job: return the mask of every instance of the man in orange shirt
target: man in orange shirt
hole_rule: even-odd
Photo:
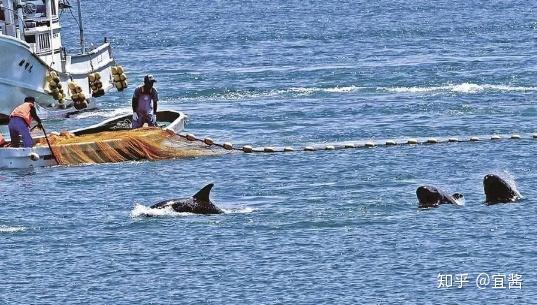
[[[41,119],[38,117],[35,106],[35,98],[30,96],[25,98],[24,103],[20,105],[14,109],[10,116],[10,120],[8,126],[10,134],[12,147],[20,147],[21,137],[23,143],[23,147],[32,147],[33,143],[32,138],[30,134],[30,128],[33,118],[37,121],[39,127],[41,127]]]

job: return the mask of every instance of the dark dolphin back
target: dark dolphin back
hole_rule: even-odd
[[[194,199],[201,201],[210,202],[210,192],[212,188],[214,185],[212,182],[204,187],[193,196]]]
[[[461,193],[456,193],[452,195],[447,194],[446,192],[434,186],[428,185],[417,187],[416,194],[421,207],[427,208],[430,207],[435,207],[441,204],[453,204],[458,205],[457,200],[464,197]]]
[[[210,192],[214,184],[210,183],[203,188],[193,196],[194,205],[193,210],[194,213],[205,214],[219,214],[224,212],[211,202],[210,197]]]
[[[161,209],[168,207],[172,207],[175,212],[186,212],[200,214],[219,214],[224,212],[214,205],[210,200],[210,192],[213,186],[213,183],[207,185],[199,191],[193,196],[189,198],[177,199],[172,199],[159,202],[151,206],[150,208]]]
[[[484,177],[483,182],[484,190],[486,198],[485,201],[488,204],[512,202],[520,199],[520,195],[516,189],[504,179],[495,174],[489,174]]]

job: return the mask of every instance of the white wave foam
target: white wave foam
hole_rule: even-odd
[[[382,87],[378,87],[377,90],[384,90],[389,92],[400,93],[425,93],[443,90],[445,90],[449,87],[445,86],[443,87],[398,87],[390,88]]]
[[[316,87],[311,87],[309,88],[305,87],[291,88],[284,90],[280,90],[281,93],[294,93],[306,95],[322,92],[320,93],[347,93],[357,91],[363,89],[364,89],[364,87],[352,86],[347,86],[341,87],[337,86],[335,87],[322,88]]]
[[[468,83],[464,83],[462,84],[449,86],[451,91],[461,93],[477,93],[482,91],[485,90],[485,87],[480,85]]]
[[[24,227],[11,227],[2,225],[1,227],[0,225],[0,233],[11,233],[22,232],[26,230],[26,228]]]
[[[225,212],[223,213],[230,214],[243,214],[252,213],[255,209],[248,207],[242,207],[244,208],[222,209]]]
[[[537,87],[510,86],[506,85],[498,85],[486,84],[482,85],[470,83],[462,83],[460,84],[455,84],[442,86],[420,87],[412,86],[414,87],[378,87],[377,90],[382,90],[390,92],[401,93],[431,93],[445,91],[449,92],[462,93],[477,93],[488,90],[492,91],[515,92],[537,91]]]
[[[350,86],[344,86],[346,87],[341,87],[329,88],[323,89],[324,92],[333,93],[345,93],[354,92],[359,90],[364,89],[364,87]]]

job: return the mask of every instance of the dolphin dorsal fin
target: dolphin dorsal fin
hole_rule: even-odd
[[[204,187],[193,196],[193,198],[202,201],[210,201],[209,197],[210,193],[211,190],[214,185],[212,182]]]

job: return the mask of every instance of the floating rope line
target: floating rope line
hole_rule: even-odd
[[[409,138],[405,140],[385,140],[349,141],[337,143],[317,144],[300,147],[273,147],[269,146],[265,147],[253,147],[250,145],[245,145],[239,148],[228,142],[221,143],[217,142],[210,138],[199,138],[192,134],[188,133],[180,133],[179,136],[193,142],[200,142],[208,146],[214,146],[223,148],[232,151],[241,151],[245,153],[276,153],[302,151],[328,151],[348,149],[369,148],[389,146],[398,146],[429,145],[445,143],[479,142],[488,141],[512,140],[533,139],[537,140],[537,133],[523,135],[517,134],[506,135],[476,136],[466,137],[418,138]]]

